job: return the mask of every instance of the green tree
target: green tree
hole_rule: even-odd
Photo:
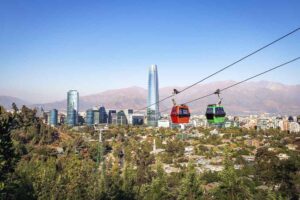
[[[184,152],[184,144],[181,140],[177,139],[173,140],[171,140],[167,142],[165,151],[167,152],[169,156],[173,157],[174,156],[183,156]]]
[[[250,180],[245,177],[240,176],[234,168],[233,164],[230,160],[227,155],[224,163],[225,167],[224,170],[219,173],[220,181],[220,186],[218,187],[214,193],[215,199],[234,200],[245,199],[253,199],[253,197],[254,183]]]
[[[143,195],[145,200],[160,200],[169,199],[169,194],[168,190],[167,183],[166,175],[160,163],[158,163],[156,167],[156,175],[148,186],[147,192]]]
[[[4,108],[0,105],[0,194],[3,196],[7,195],[6,192],[9,183],[8,180],[9,178],[14,171],[15,166],[18,159],[14,151],[13,142],[12,144],[11,136],[11,132],[15,127],[15,121],[14,116],[10,113],[6,112]]]
[[[154,157],[151,153],[150,155],[150,150],[143,144],[141,144],[136,151],[135,162],[136,160],[137,172],[136,181],[137,185],[141,185],[143,184],[151,181],[152,174],[151,170],[149,166],[154,162]]]
[[[125,198],[123,199],[134,199],[134,198],[136,195],[135,191],[136,181],[135,183],[136,177],[136,170],[134,170],[132,166],[126,162],[122,173],[122,189],[124,192]]]
[[[283,197],[291,199],[299,199],[299,194],[298,190],[300,177],[299,173],[300,165],[300,157],[298,153],[294,153],[290,152],[289,154],[290,158],[286,160],[279,160],[275,152],[271,152],[264,148],[262,148],[257,152],[256,159],[255,167],[256,173],[256,179],[260,181],[263,184],[270,186],[274,191],[276,185],[279,186],[278,191]]]
[[[38,199],[97,199],[104,196],[105,192],[101,190],[101,181],[100,174],[95,171],[95,164],[93,161],[86,159],[79,159],[78,156],[70,155],[67,157],[62,157],[58,159],[54,157],[48,157],[46,160],[42,159],[38,156],[34,157],[29,161],[23,160],[18,167],[18,174],[25,180],[27,180],[33,184],[34,195]]]
[[[179,194],[178,199],[183,200],[189,200],[202,199],[203,192],[201,188],[201,183],[196,171],[194,167],[190,162],[187,169],[187,170],[185,173],[185,175],[181,181],[181,184],[179,190]]]

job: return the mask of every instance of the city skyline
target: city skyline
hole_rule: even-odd
[[[229,113],[243,114],[259,112],[268,112],[281,114],[286,113],[297,113],[299,106],[299,97],[300,85],[289,86],[278,83],[263,81],[250,81],[227,91],[222,94],[224,104],[227,106]],[[118,108],[116,109],[132,108],[138,110],[144,108],[147,104],[147,89],[136,87],[131,87],[116,90],[112,90],[88,96],[81,96],[79,101],[80,105],[80,111],[84,111],[90,108],[97,106],[99,107],[104,106],[108,108]],[[187,93],[179,94],[177,98],[178,103],[182,103],[206,94],[213,91],[217,88],[225,87],[235,83],[231,81],[223,81],[221,82],[216,82],[200,84],[193,88]],[[0,103],[9,110],[13,101],[20,107],[24,104],[30,107],[42,106],[46,110],[57,109],[65,112],[67,99],[65,97],[64,99],[44,104],[36,104],[19,101],[13,98],[4,98],[0,96]],[[215,103],[218,99],[215,97],[210,97],[193,103],[190,105],[193,112],[200,113],[205,110],[204,106],[208,104]],[[174,87],[170,87],[159,89],[162,99],[172,93]],[[160,108],[165,114],[166,109],[171,107],[172,103],[171,100],[167,100],[160,103]],[[181,91],[184,87],[175,87]],[[236,102],[243,102],[241,103],[236,104]]]
[[[3,30],[0,34],[0,65],[2,76],[0,83],[0,95],[15,96],[36,103],[43,103],[64,99],[66,91],[73,88],[86,95],[113,89],[135,86],[147,88],[147,77],[146,70],[151,63],[156,63],[160,68],[160,87],[188,85],[204,77],[285,33],[294,29],[299,26],[298,20],[300,16],[299,9],[300,3],[296,1],[281,2],[277,1],[246,1],[229,4],[221,1],[211,2],[184,1],[149,2],[94,2],[83,5],[79,2],[64,1],[57,4],[52,2],[20,1],[2,1],[0,4],[4,11],[0,13],[0,26]],[[299,34],[295,34],[270,48],[243,62],[237,66],[207,81],[240,80],[252,74],[298,55],[300,39]],[[292,85],[299,84],[299,64],[296,63],[257,79],[279,82]]]

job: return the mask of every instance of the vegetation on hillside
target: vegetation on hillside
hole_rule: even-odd
[[[66,126],[55,128],[46,125],[35,115],[35,111],[23,106],[20,110],[13,104],[14,112],[8,112],[0,105],[0,199],[143,199],[149,200],[160,199],[226,199],[230,200],[247,199],[299,199],[300,181],[300,159],[299,152],[288,150],[285,146],[285,141],[293,140],[296,136],[275,130],[271,133],[273,137],[268,143],[269,147],[258,148],[253,163],[246,162],[242,156],[251,154],[254,149],[246,146],[241,138],[246,135],[262,140],[267,133],[258,133],[252,130],[230,129],[222,130],[224,134],[223,139],[231,138],[233,142],[224,147],[221,137],[209,135],[209,130],[193,128],[191,132],[203,132],[205,137],[181,140],[176,137],[177,129],[149,129],[145,127],[113,126],[104,132],[105,142],[101,146],[97,141],[98,133],[92,129],[85,127],[74,130]],[[221,161],[224,168],[221,172],[204,171],[199,173],[199,166],[190,160],[185,154],[185,146],[193,146],[196,155],[214,158],[222,154],[225,158]],[[166,150],[159,154],[152,154],[153,139],[156,139],[156,147]],[[281,160],[277,157],[277,151],[283,152],[290,158]],[[166,173],[165,166],[171,166],[181,170]],[[236,168],[236,164],[243,165],[243,168]],[[268,148],[275,148],[276,151],[268,151]]]

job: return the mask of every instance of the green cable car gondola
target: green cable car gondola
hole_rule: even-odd
[[[219,89],[214,93],[217,94],[219,98],[219,102],[216,104],[211,104],[207,106],[206,115],[207,120],[209,124],[214,125],[220,125],[224,124],[225,120],[226,113],[225,112],[224,108],[221,104],[221,100],[222,100],[219,95],[220,95],[220,91]]]
[[[207,106],[206,114],[206,118],[207,118],[209,124],[219,124],[224,123],[226,114],[224,110],[224,107],[220,105],[215,104],[211,104]]]

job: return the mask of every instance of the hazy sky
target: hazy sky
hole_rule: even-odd
[[[244,0],[220,1],[184,0],[180,1],[170,0],[140,0],[132,1],[118,0],[95,1],[39,0],[34,1],[28,0],[0,0],[0,95],[10,95],[34,102],[49,102],[66,98],[66,92],[70,89],[77,89],[83,95],[100,92],[105,90],[133,86],[147,87],[147,74],[150,64],[158,64],[160,87],[169,86],[184,86],[197,81],[263,45],[300,26],[300,1],[283,0],[279,1]],[[222,73],[207,81],[226,80],[239,80],[284,62],[300,55],[300,31],[244,62]],[[300,84],[300,61],[280,69],[255,80],[268,80],[290,84]]]

